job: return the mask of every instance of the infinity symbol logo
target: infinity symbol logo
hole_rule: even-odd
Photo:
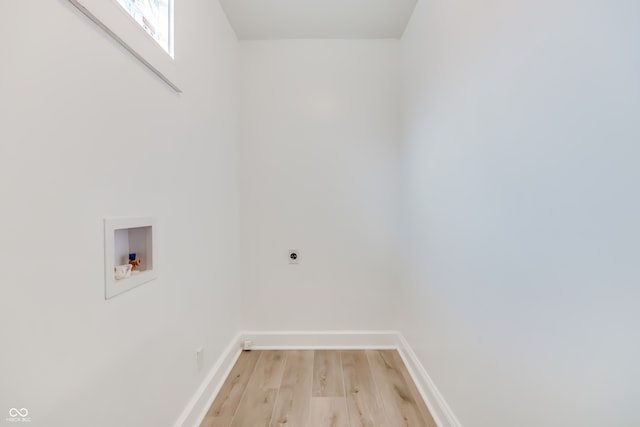
[[[29,411],[25,408],[18,409],[14,408],[12,408],[9,410],[9,414],[11,417],[15,417],[19,416],[21,417],[25,417],[28,415]]]

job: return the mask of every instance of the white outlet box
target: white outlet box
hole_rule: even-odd
[[[248,351],[252,350],[253,345],[253,341],[249,339],[243,341],[243,350]]]

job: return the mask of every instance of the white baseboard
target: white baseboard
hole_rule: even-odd
[[[438,427],[461,427],[460,423],[448,405],[415,353],[402,334],[399,334],[398,339],[399,343],[398,350],[408,370],[431,413]]]
[[[199,427],[207,412],[235,364],[241,353],[240,340],[240,335],[237,335],[229,344],[215,363],[187,406],[174,425],[174,427]]]
[[[233,339],[211,369],[209,373],[173,427],[199,427],[205,415],[241,353],[240,345],[245,339],[253,340],[253,350],[299,350],[332,349],[342,350],[353,349],[397,349],[417,387],[428,407],[438,427],[462,427],[403,335],[396,331],[244,331]]]
[[[398,348],[398,332],[394,331],[246,331],[241,334],[242,340],[250,339],[253,343],[253,348],[257,350],[296,350],[333,349],[337,350],[358,349],[393,349]]]

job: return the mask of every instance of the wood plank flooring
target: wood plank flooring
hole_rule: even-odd
[[[251,351],[242,353],[203,421],[200,427],[437,427],[410,376],[397,351],[389,350],[345,351],[319,350],[315,351]]]

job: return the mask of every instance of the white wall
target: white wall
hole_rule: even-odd
[[[640,148],[640,4],[636,1],[601,1],[483,2],[420,1],[402,43],[405,92],[405,134],[404,161],[410,219],[406,232],[414,256],[404,293],[404,332],[464,427],[604,426],[629,427],[640,425],[640,309],[640,221],[640,204],[638,195]]]
[[[248,329],[273,330],[386,329],[394,327],[396,272],[394,260],[397,219],[397,170],[399,150],[399,44],[397,40],[342,41],[338,40],[240,42],[241,173],[242,179],[244,306],[243,326]],[[288,265],[289,248],[300,249],[300,265]]]
[[[38,1],[4,0],[0,7],[0,180],[0,269],[0,419],[7,418],[9,407],[28,408],[33,426],[58,427],[169,426],[176,420],[214,362],[239,328],[240,291],[237,274],[238,230],[236,162],[237,115],[236,90],[237,42],[217,2],[200,0],[177,3],[176,59],[181,70],[184,93],[180,97],[66,1]],[[160,278],[105,302],[104,298],[103,216],[148,215],[157,216]],[[197,371],[194,351],[204,345],[204,370]]]
[[[421,2],[402,42],[404,75],[400,74],[398,41],[282,41],[241,43],[240,57],[242,256],[238,259],[236,41],[217,2],[197,0],[179,5],[177,52],[185,94],[178,96],[64,0],[45,2],[6,0],[0,7],[0,59],[0,225],[0,415],[12,407],[28,407],[34,426],[164,426],[176,419],[212,364],[240,326],[240,265],[244,296],[244,329],[388,329],[400,326],[464,426],[639,426],[640,370],[639,262],[640,208],[637,195],[640,124],[640,35],[636,25],[640,7],[631,1],[551,2]],[[102,217],[116,215],[153,215],[158,218],[160,279],[104,302]],[[400,145],[399,83],[404,82],[404,146]],[[410,256],[404,287],[398,275],[397,255]],[[400,204],[398,164],[404,165],[405,205]],[[301,249],[300,265],[288,265],[287,248]],[[204,345],[205,368],[198,372],[193,352]],[[397,224],[405,224],[406,246],[397,244]]]

